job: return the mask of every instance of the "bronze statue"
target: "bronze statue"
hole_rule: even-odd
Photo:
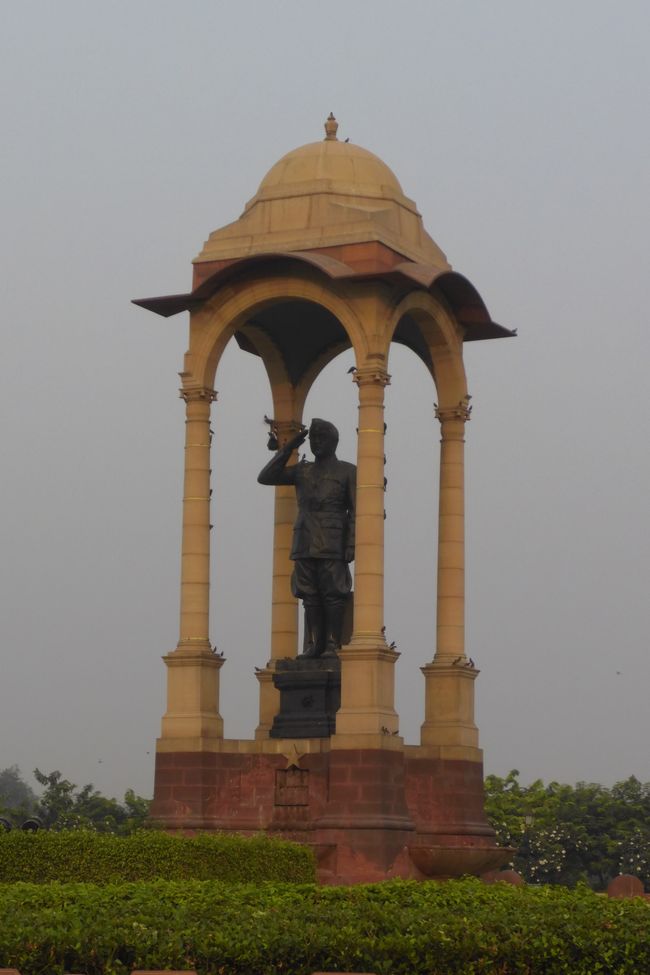
[[[295,485],[298,505],[298,515],[294,527],[290,558],[295,562],[292,578],[292,593],[303,601],[308,638],[303,657],[334,657],[340,647],[346,603],[353,585],[348,564],[354,560],[354,518],[356,494],[356,466],[337,459],[335,451],[340,437],[334,424],[314,418],[308,431],[304,428],[280,449],[259,474],[257,482],[267,485]],[[293,451],[303,444],[307,436],[316,461],[287,465]]]

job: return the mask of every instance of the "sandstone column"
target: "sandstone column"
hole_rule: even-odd
[[[182,389],[181,395],[186,405],[186,424],[181,573],[180,636],[176,650],[164,657],[168,670],[168,706],[163,721],[162,739],[183,739],[184,747],[193,750],[199,748],[199,739],[223,737],[223,722],[219,714],[219,671],[224,660],[212,652],[209,635],[210,559],[210,446],[211,442],[210,419],[211,403],[217,398],[214,390],[202,387],[193,387]]]
[[[291,578],[293,563],[290,559],[293,531],[297,508],[294,486],[276,486],[275,491],[271,635],[271,657],[266,667],[255,672],[260,685],[260,716],[255,738],[268,738],[273,719],[279,710],[280,694],[271,682],[276,660],[288,657],[295,657],[298,649],[298,603],[291,590]],[[301,428],[300,422],[293,420],[272,421],[279,447],[284,446]]]
[[[436,416],[441,425],[437,602],[437,645],[433,662],[421,669],[425,676],[425,721],[422,727],[422,744],[438,746],[465,746],[477,748],[478,734],[474,721],[474,681],[478,672],[465,655],[464,636],[464,427],[470,416],[469,396],[453,407],[436,407]]]
[[[358,369],[353,376],[359,390],[359,423],[358,430],[356,536],[354,597],[354,629],[350,644],[341,651],[342,674],[341,707],[337,715],[335,747],[347,747],[344,736],[392,734],[397,731],[398,721],[394,706],[394,664],[399,654],[387,647],[384,635],[383,607],[384,593],[384,390],[391,379],[381,364],[370,364]]]

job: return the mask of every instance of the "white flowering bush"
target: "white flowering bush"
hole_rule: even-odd
[[[641,783],[634,776],[609,788],[594,783],[581,783],[571,786],[553,782],[545,785],[540,779],[525,787],[519,782],[519,774],[515,769],[505,779],[490,775],[486,780],[486,811],[500,845],[513,847],[517,851],[510,865],[528,882],[574,885],[582,880],[598,890],[604,889],[612,878],[621,873],[630,873],[650,885],[650,783]]]
[[[650,877],[650,833],[645,829],[636,827],[622,839],[618,841],[618,867],[620,873],[636,876],[642,879]]]

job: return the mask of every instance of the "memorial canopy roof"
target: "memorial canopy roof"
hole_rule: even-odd
[[[383,279],[410,289],[414,287],[441,292],[463,328],[465,341],[504,337],[515,333],[493,322],[478,292],[466,278],[452,270],[443,252],[425,230],[415,203],[404,195],[399,182],[390,168],[369,150],[337,139],[337,121],[330,115],[324,141],[307,144],[286,154],[269,170],[239,219],[211,233],[194,262],[193,290],[187,293],[134,300],[136,304],[165,317],[197,308],[233,278],[252,275],[269,268],[280,271],[282,263],[297,263],[316,269],[332,281]],[[339,323],[325,309],[305,311],[306,302],[281,302],[256,315],[250,323],[265,330],[280,349],[286,361],[295,360],[292,374],[302,373],[309,358],[345,335]],[[393,337],[427,360],[415,322],[402,321]],[[241,346],[254,352],[238,335]]]

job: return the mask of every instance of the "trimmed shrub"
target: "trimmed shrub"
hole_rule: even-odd
[[[179,837],[156,831],[143,831],[124,837],[81,830],[77,831],[28,833],[16,831],[0,834],[0,883],[30,882],[39,884],[53,882],[85,882],[99,884],[160,879],[173,880],[221,880],[226,882],[273,881],[303,883],[315,880],[315,864],[312,852],[305,846],[264,837],[247,838],[222,834],[204,834],[193,837]]]
[[[320,888],[313,885],[229,885],[218,882],[157,882],[98,887],[90,885],[11,885],[0,889],[0,965],[19,967],[23,975],[61,975],[65,971],[82,971],[94,975],[125,975],[133,969],[195,969],[202,975],[305,975],[317,971],[368,971],[383,975],[634,975],[650,971],[650,907],[645,900],[613,901],[581,887],[571,891],[558,887],[520,888],[468,880],[441,884],[394,881],[361,887]]]

